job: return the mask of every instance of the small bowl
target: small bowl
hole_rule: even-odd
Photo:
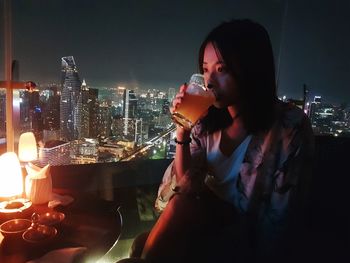
[[[40,214],[39,217],[38,223],[42,225],[53,226],[58,224],[64,220],[65,216],[66,215],[60,212],[52,211],[51,212],[43,213],[45,214]]]
[[[31,221],[26,219],[14,219],[7,221],[0,225],[0,231],[4,237],[13,237],[22,235],[31,225]]]
[[[34,243],[34,244],[47,242],[54,238],[55,237],[57,233],[57,229],[55,227],[43,225],[36,225],[35,227],[31,227],[24,232],[22,236],[22,238],[26,241],[30,243]]]

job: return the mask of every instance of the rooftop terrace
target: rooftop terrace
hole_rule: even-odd
[[[117,200],[121,205],[121,211],[124,222],[121,238],[117,245],[112,252],[113,260],[126,257],[132,240],[137,234],[150,229],[157,219],[158,215],[153,206],[159,184],[166,167],[172,160],[151,160],[96,164],[60,166],[52,167],[52,173],[54,187],[74,188],[83,191],[90,192],[108,200]],[[349,172],[348,164],[349,160],[350,138],[341,138],[317,136],[313,180],[311,192],[311,202],[309,222],[309,240],[304,241],[307,245],[306,249],[309,253],[308,257],[313,263],[317,259],[323,260],[327,259],[331,262],[341,262],[345,256],[345,249],[349,247],[350,225],[348,198]]]

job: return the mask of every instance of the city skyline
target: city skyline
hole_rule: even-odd
[[[118,85],[133,87],[152,87],[160,89],[175,88],[187,80],[192,73],[197,70],[196,60],[198,48],[205,35],[215,26],[221,22],[233,18],[250,18],[264,25],[270,34],[275,56],[279,90],[279,95],[286,94],[291,97],[298,98],[302,97],[302,88],[305,83],[313,95],[318,95],[338,103],[350,101],[350,81],[348,77],[350,69],[350,51],[346,48],[350,43],[350,37],[346,33],[350,18],[346,15],[350,10],[350,3],[346,1],[337,1],[337,6],[328,1],[281,1],[277,0],[261,1],[226,0],[216,1],[179,1],[169,4],[164,1],[128,1],[128,5],[120,1],[79,1],[53,0],[49,2],[36,0],[37,1],[12,1],[13,59],[19,60],[20,78],[24,80],[31,80],[41,83],[60,82],[60,57],[74,56],[77,61],[80,75],[92,87],[112,87]],[[0,80],[4,77],[3,63],[0,67]],[[3,42],[0,40],[0,54],[3,55]]]
[[[172,92],[165,93],[155,90],[145,93],[141,91],[136,95],[133,91],[119,87],[115,97],[110,97],[108,102],[101,100],[97,100],[97,94],[95,89],[89,89],[83,80],[80,92],[73,91],[72,87],[79,76],[69,75],[71,71],[76,72],[74,58],[64,57],[62,66],[64,74],[62,89],[67,89],[66,93],[57,91],[57,87],[49,87],[45,90],[21,91],[20,115],[21,131],[33,131],[39,143],[39,158],[38,163],[43,166],[48,163],[56,165],[124,161],[135,159],[172,158],[174,153],[174,147],[171,133],[175,128],[169,115],[168,108]],[[321,97],[315,97],[311,103],[295,100],[289,101],[304,109],[310,119],[315,135],[322,135],[338,137],[350,137],[350,109],[326,103]],[[74,105],[75,110],[71,110],[59,116],[63,109],[70,109],[62,102],[67,102]],[[0,113],[4,112],[4,93],[0,92]],[[81,124],[80,129],[69,128],[71,123],[75,126]],[[0,123],[4,123],[4,115],[0,114]],[[62,129],[59,124],[64,124],[68,129]],[[1,133],[5,134],[2,126]],[[283,97],[284,102],[289,100]],[[69,102],[69,96],[73,99]],[[74,103],[78,101],[78,106]],[[71,89],[71,95],[68,94]]]

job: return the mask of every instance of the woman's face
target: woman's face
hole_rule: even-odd
[[[205,48],[204,52],[203,65],[202,64],[204,74],[205,82],[206,86],[210,85],[209,86],[217,96],[217,100],[214,104],[215,107],[220,108],[224,108],[236,104],[238,99],[237,84],[235,80],[232,75],[228,71],[226,66],[218,50],[215,49],[213,44],[210,41]]]

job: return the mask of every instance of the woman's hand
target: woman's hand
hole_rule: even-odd
[[[172,107],[170,107],[170,111],[172,115],[181,104],[184,98],[186,90],[188,85],[186,83],[181,86],[180,85],[179,91],[172,102]],[[181,141],[186,140],[190,137],[190,130],[187,130],[182,127],[179,125],[177,125],[177,130],[176,135],[177,133],[177,139]]]
[[[187,84],[185,83],[180,87],[179,91],[176,95],[172,102],[172,107],[170,107],[170,111],[172,115],[173,114],[182,102],[183,99],[185,95],[185,92],[187,88]]]

